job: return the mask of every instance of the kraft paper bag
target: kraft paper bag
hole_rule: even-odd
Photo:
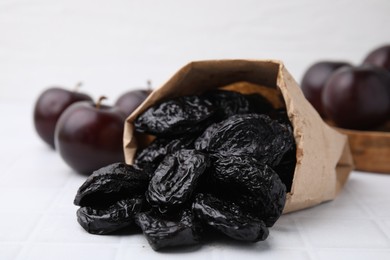
[[[259,93],[269,100],[275,108],[285,108],[293,126],[296,145],[296,164],[291,191],[288,193],[284,213],[290,212],[310,207],[335,198],[346,182],[353,167],[353,163],[347,137],[328,126],[305,98],[299,86],[287,70],[282,62],[274,60],[212,60],[191,62],[179,70],[162,86],[155,90],[151,94],[126,120],[124,134],[124,151],[127,164],[132,164],[137,148],[143,147],[149,143],[154,137],[134,132],[133,122],[139,115],[154,104],[179,96],[200,94],[218,87],[243,93]]]

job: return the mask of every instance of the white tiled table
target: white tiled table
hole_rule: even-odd
[[[0,130],[1,141],[0,150],[0,259],[64,259],[68,260],[103,259],[184,259],[196,259],[207,257],[207,259],[236,259],[240,257],[247,259],[283,259],[340,260],[351,259],[356,260],[365,259],[386,260],[390,259],[390,175],[385,175],[370,173],[353,172],[345,188],[336,200],[308,209],[282,216],[270,231],[270,236],[266,241],[253,244],[242,244],[229,241],[219,241],[193,248],[165,253],[154,252],[141,234],[126,234],[107,236],[90,235],[83,230],[76,221],[75,213],[77,208],[73,204],[73,198],[78,188],[86,178],[71,171],[64,163],[58,154],[46,147],[36,136],[32,122],[32,104],[3,103],[0,106],[1,125]]]

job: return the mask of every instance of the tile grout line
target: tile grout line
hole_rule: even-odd
[[[17,158],[21,158],[23,157],[23,153],[22,151],[18,153],[15,153],[12,159],[11,158],[9,162],[8,162],[6,166],[3,166],[3,168],[7,168],[7,172],[6,170],[5,173],[2,174],[1,178],[8,177],[12,172],[11,170],[14,165],[17,165],[18,161],[17,163]]]
[[[69,175],[64,182],[64,185],[58,190],[57,194],[53,197],[51,201],[45,209],[41,211],[41,215],[38,220],[36,225],[32,230],[28,237],[22,242],[20,243],[22,247],[20,251],[16,256],[15,259],[21,259],[21,258],[29,245],[34,244],[33,238],[43,224],[45,218],[48,214],[52,208],[55,203],[60,199],[63,192],[66,188],[68,184],[71,180],[71,176]]]
[[[304,244],[304,249],[306,249],[305,251],[307,252],[311,260],[315,260],[319,259],[317,253],[316,253],[314,248],[305,235],[303,231],[304,231],[300,225],[298,220],[296,217],[292,217],[292,220]]]
[[[114,259],[117,260],[121,259],[120,256],[121,258],[121,254],[120,254],[122,250],[124,242],[122,242],[126,239],[123,237],[121,237],[119,243],[117,245],[116,251]]]
[[[376,226],[377,224],[379,229],[381,225],[382,226],[387,225],[384,222],[384,220],[388,220],[389,219],[381,218],[376,221],[375,222]],[[389,249],[390,247],[390,232],[388,231],[383,231],[383,232],[387,239],[389,243]],[[379,224],[380,223],[382,224]],[[390,230],[390,227],[389,228]]]
[[[379,220],[373,211],[367,206],[365,204],[363,201],[355,197],[354,193],[347,189],[351,194],[351,197],[354,202],[366,213],[368,217],[365,219],[367,219],[373,222],[378,229],[386,238],[389,245],[390,247],[390,235],[381,228],[382,225],[380,223],[384,221],[380,220]]]

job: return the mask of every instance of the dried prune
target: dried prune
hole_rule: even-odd
[[[273,166],[273,168],[277,173],[282,181],[286,186],[287,193],[291,190],[295,168],[296,162],[296,146],[295,141],[290,149],[285,153],[281,160],[278,164]],[[276,120],[280,123],[285,125],[292,134],[293,132],[293,128],[291,123],[285,110],[275,110],[268,114],[272,119]]]
[[[291,123],[286,110],[284,109],[278,109],[276,110],[272,110],[267,113],[267,114],[271,119],[275,120],[281,124],[283,124],[292,128]]]
[[[198,244],[204,228],[237,240],[254,242],[266,239],[269,234],[268,227],[272,226],[282,213],[286,199],[286,185],[290,189],[296,161],[295,156],[296,149],[292,126],[285,110],[273,110],[271,104],[261,95],[243,95],[239,93],[221,90],[217,90],[198,96],[187,96],[165,101],[147,110],[134,121],[136,131],[155,135],[156,139],[148,146],[136,154],[133,167],[122,163],[112,164],[93,173],[79,189],[74,202],[81,207],[77,212],[78,222],[86,231],[96,234],[106,234],[135,224],[139,226],[154,250],[159,250],[167,247]]]
[[[255,201],[256,207],[251,209],[254,214],[262,219],[268,226],[272,226],[281,215],[286,201],[286,188],[277,174],[271,167],[261,163],[256,159],[252,157],[231,155],[227,157],[223,156],[218,156],[213,165],[213,170],[211,171],[212,177],[216,180],[217,186],[228,194],[241,194],[250,195],[253,199],[252,203]]]
[[[162,248],[177,246],[191,245],[199,243],[200,236],[202,229],[200,225],[195,221],[191,210],[185,209],[175,217],[170,217],[162,216],[152,212],[138,213],[135,218],[136,224],[141,228],[149,243],[154,250],[158,250]]]
[[[258,113],[260,114],[265,113],[271,110],[272,106],[263,96],[256,94],[244,95],[237,92],[222,90],[215,90],[205,94],[203,98],[210,100],[219,110],[219,115],[224,119],[229,117],[233,115],[239,114]]]
[[[291,147],[294,143],[294,138],[289,128],[271,119],[267,115],[249,114],[242,115],[234,115],[223,121],[209,126],[199,138],[195,142],[195,149],[208,152],[215,152],[226,155],[246,155],[255,157],[263,163],[273,166],[278,164],[283,156]]]
[[[189,149],[193,148],[193,144],[197,136],[195,135],[190,134],[172,138],[165,138],[161,137],[157,138],[148,146],[136,154],[135,161],[134,163],[138,166],[142,168],[148,168],[154,171],[167,154],[171,154],[181,149]]]
[[[143,196],[136,196],[133,198],[129,198],[120,200],[105,209],[97,209],[87,206],[79,208],[77,212],[77,219],[80,225],[88,232],[94,234],[107,234],[124,228],[129,226],[133,224],[134,220],[134,216],[141,211],[144,200]]]
[[[154,175],[150,182],[146,193],[148,202],[153,206],[157,207],[161,212],[165,212],[171,208],[175,208],[180,205],[183,205],[190,197],[196,187],[199,177],[206,170],[209,160],[207,156],[199,151],[182,149],[171,155],[166,156],[156,170]]]
[[[259,114],[268,113],[273,110],[273,107],[271,103],[266,99],[262,96],[258,94],[249,94],[244,96],[248,99],[250,106],[250,108],[248,112],[246,113],[255,113]],[[240,113],[243,114],[245,113]]]
[[[207,127],[216,112],[215,108],[211,102],[198,96],[184,96],[166,101],[151,107],[143,113],[135,120],[134,124],[136,131],[151,134],[158,136],[168,136],[201,131]]]
[[[103,209],[111,205],[121,199],[129,197],[136,194],[142,194],[146,191],[149,179],[148,175],[145,172],[134,167],[123,163],[115,163],[99,169],[91,174],[79,189],[76,195],[74,202],[75,205],[84,206],[91,206],[95,208],[101,208]]]
[[[286,152],[279,164],[275,165],[274,168],[275,172],[278,174],[282,182],[285,184],[288,193],[291,189],[292,184],[295,170],[296,162],[296,146],[294,145],[290,150]]]
[[[234,239],[238,240],[254,242],[267,239],[269,233],[268,229],[262,220],[259,219],[246,212],[233,202],[224,201],[212,195],[199,193],[196,196],[193,206],[193,210],[195,217],[203,223],[205,223],[209,226]]]

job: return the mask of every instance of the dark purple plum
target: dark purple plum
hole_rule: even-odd
[[[147,90],[139,89],[137,90],[132,90],[124,93],[119,97],[115,103],[115,107],[116,106],[120,109],[128,116],[148,97],[151,92],[151,90]]]
[[[74,91],[70,91],[59,87],[52,87],[45,90],[38,98],[35,104],[33,118],[35,128],[37,132],[41,139],[54,149],[54,133],[56,124],[60,116],[64,111],[68,107],[72,104],[79,101],[92,101],[92,98],[86,94]]]
[[[373,50],[366,56],[363,62],[363,64],[368,64],[383,68],[390,72],[390,45],[384,45]]]
[[[312,64],[307,70],[302,79],[301,88],[306,98],[313,106],[317,110],[321,116],[325,116],[322,105],[321,96],[322,91],[327,80],[329,79],[330,75],[338,69],[344,66],[351,66],[349,63],[340,61],[323,61]]]
[[[322,102],[324,110],[328,118],[332,120],[339,127],[351,129],[361,129],[361,130],[373,128],[382,124],[387,120],[390,113],[390,95],[388,89],[390,85],[390,80],[387,76],[387,72],[372,66],[361,66],[357,67],[348,67],[342,68],[337,71],[330,77],[325,86],[322,95]]]
[[[96,104],[90,101],[78,102],[68,107],[60,117],[56,126],[55,135],[55,145],[61,156],[68,165],[77,172],[89,175],[94,171],[104,166],[117,162],[124,162],[124,158],[122,142],[123,138],[123,127],[126,116],[122,111],[115,107],[100,105],[101,100]]]

